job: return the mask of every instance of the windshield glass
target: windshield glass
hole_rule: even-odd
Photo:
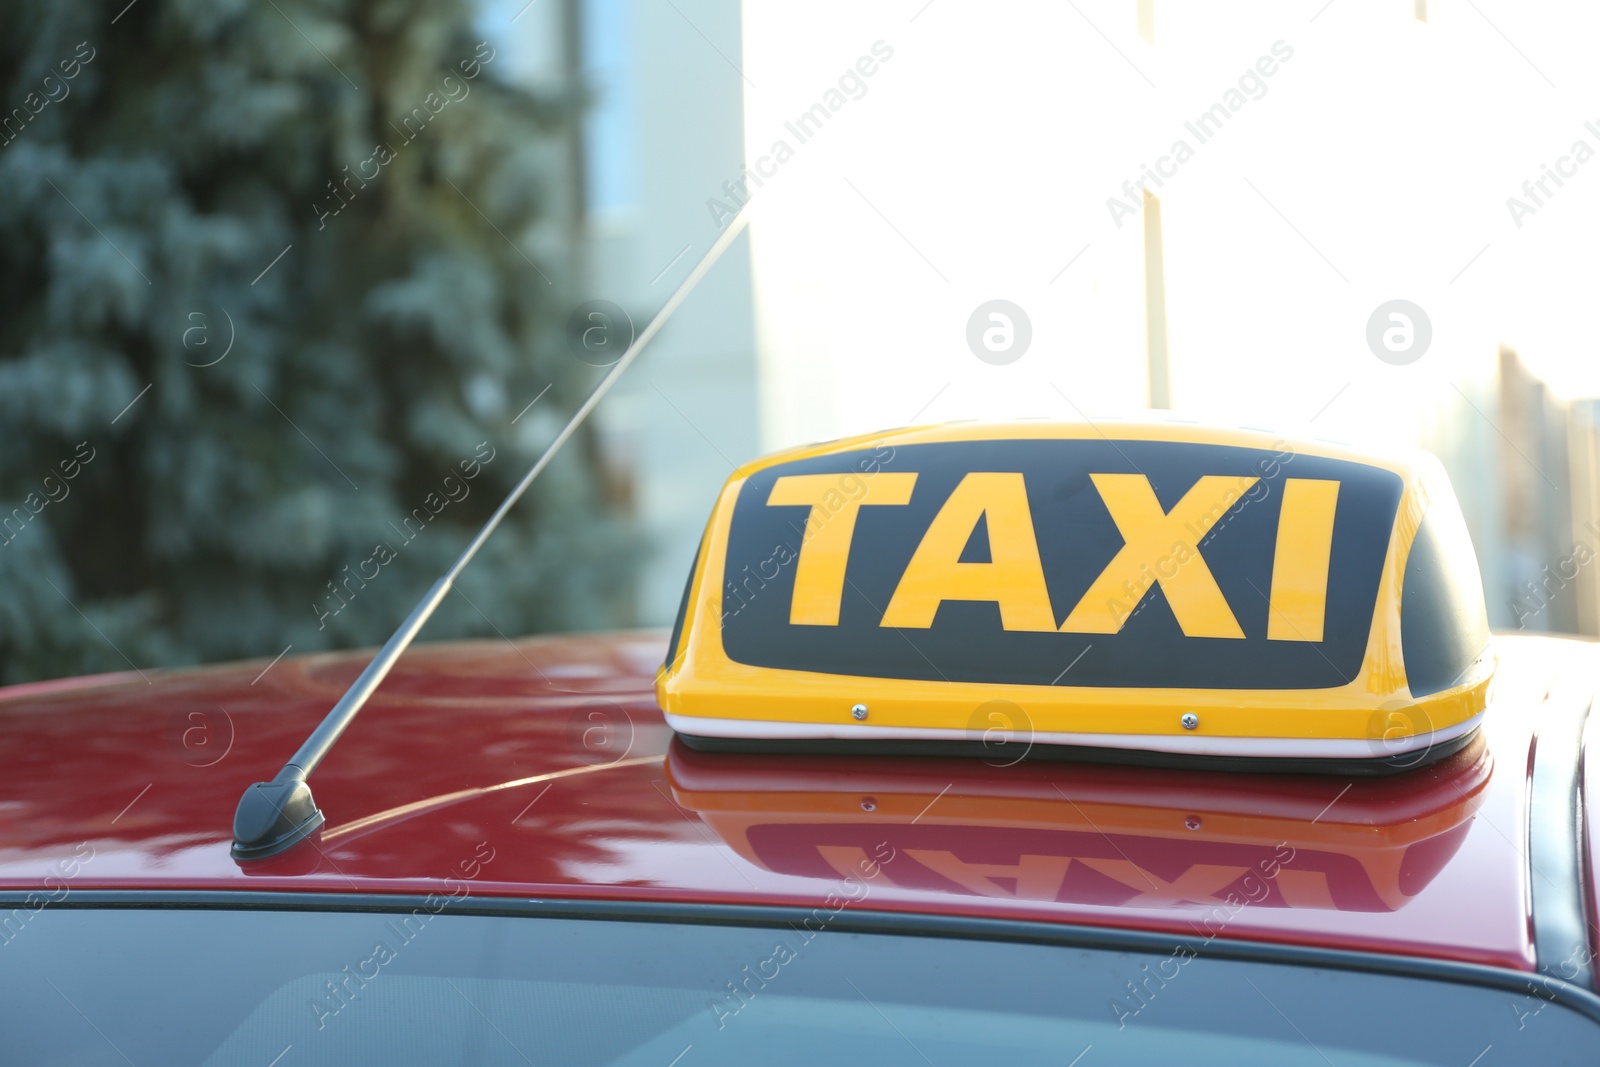
[[[72,1064],[437,1064],[683,1067],[706,1064],[1053,1065],[1254,1063],[1340,1065],[1468,1064],[1491,1046],[1525,1063],[1593,1063],[1600,1048],[1600,1027],[1541,998],[1451,983],[1308,967],[1018,943],[818,930],[802,916],[770,927],[433,914],[424,908],[383,913],[59,908],[5,947],[0,967],[8,1062]]]

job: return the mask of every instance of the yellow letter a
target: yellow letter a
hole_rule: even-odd
[[[930,525],[901,578],[881,621],[882,627],[931,628],[940,604],[946,600],[997,602],[1005,630],[1054,631],[1055,625],[1036,540],[1022,473],[976,472],[967,474],[950,495]],[[962,563],[958,560],[980,517],[986,516],[991,563]]]

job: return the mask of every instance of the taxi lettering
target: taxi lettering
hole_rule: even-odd
[[[1144,474],[1092,473],[1089,478],[1124,542],[1058,626],[1040,555],[1038,538],[1022,473],[983,471],[965,474],[928,525],[882,614],[881,627],[928,629],[945,601],[995,602],[1005,631],[1118,634],[1152,586],[1159,585],[1184,635],[1243,640],[1244,634],[1198,544],[1235,506],[1251,500],[1260,480],[1250,476],[1203,476],[1167,511]],[[1322,642],[1333,531],[1340,484],[1337,480],[1285,478],[1269,591],[1269,641]],[[829,524],[801,546],[789,621],[793,625],[837,626],[849,553],[861,507],[908,505],[918,474],[878,472],[862,498],[834,508],[825,499],[834,479],[816,474],[778,477],[766,502],[770,506],[809,505],[835,513]],[[988,540],[988,562],[961,560],[981,523]]]
[[[1076,862],[1135,892],[1124,906],[1165,907],[1180,903],[1204,906],[1263,902],[1269,895],[1269,889],[1253,868],[1239,865],[1193,864],[1170,880],[1130,860],[1020,853],[1015,863],[967,861],[947,849],[906,849],[905,855],[973,895],[1000,898],[1034,900],[1059,900],[1068,872]],[[836,870],[844,870],[844,850],[819,846],[819,850]],[[1224,891],[1242,883],[1243,895]]]

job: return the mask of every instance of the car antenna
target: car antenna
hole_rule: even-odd
[[[241,796],[234,819],[232,857],[241,861],[262,859],[281,853],[315,832],[326,820],[316,804],[307,779],[425,625],[454,582],[517,501],[748,224],[749,213],[743,205],[709,249],[660,308],[448,570],[434,584],[272,781],[253,783]]]

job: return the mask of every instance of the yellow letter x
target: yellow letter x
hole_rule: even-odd
[[[1153,583],[1158,582],[1185,636],[1243,639],[1244,635],[1196,544],[1257,479],[1253,477],[1202,476],[1170,512],[1164,512],[1146,476],[1135,474],[1094,474],[1090,475],[1125,543],[1069,614],[1061,627],[1062,632],[1117,633]]]

